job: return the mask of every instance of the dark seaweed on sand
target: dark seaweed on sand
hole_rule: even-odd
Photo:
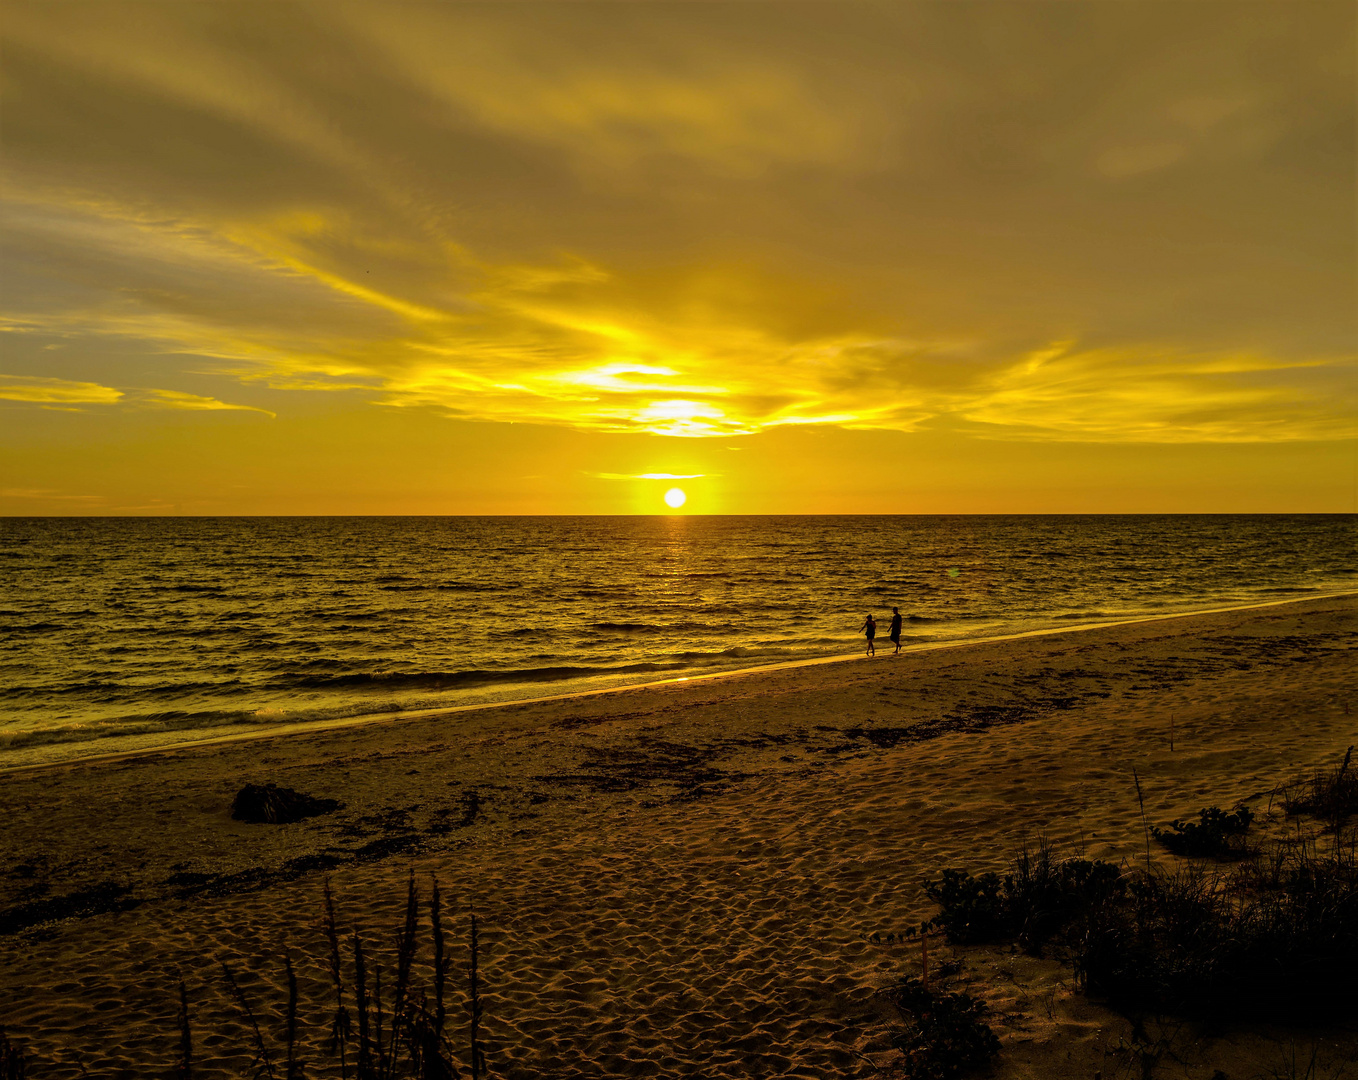
[[[287,788],[281,788],[271,783],[261,785],[247,784],[235,796],[231,809],[232,819],[255,824],[287,824],[333,811],[341,806],[337,800],[321,799]]]
[[[0,911],[0,935],[11,934],[45,923],[75,917],[86,917],[99,914],[128,910],[139,905],[141,900],[131,896],[129,886],[113,881],[104,881],[62,895],[31,901]]]

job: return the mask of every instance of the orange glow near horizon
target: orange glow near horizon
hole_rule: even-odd
[[[862,7],[788,5],[777,20],[744,5],[644,6],[150,6],[113,1],[76,7],[18,1],[7,9],[3,211],[7,290],[0,304],[0,513],[665,513],[656,484],[699,478],[702,512],[1358,511],[1358,230],[1355,226],[1355,13],[1350,5],[1166,7],[993,2]]]

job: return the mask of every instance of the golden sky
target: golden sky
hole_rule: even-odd
[[[897,3],[42,3],[3,4],[3,286],[0,321],[0,513],[662,513],[665,489],[683,486],[692,513],[1260,511],[1358,510],[1358,222],[1355,169],[1356,7],[1345,2],[1176,3],[1090,0]]]

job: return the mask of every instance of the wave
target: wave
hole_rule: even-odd
[[[414,584],[382,584],[375,587],[380,591],[405,592],[417,592],[424,591],[447,592],[496,593],[522,589],[522,584],[517,582],[495,583],[478,583],[456,582],[449,583],[426,582]]]
[[[270,688],[339,689],[378,688],[386,690],[401,689],[445,690],[487,685],[562,681],[594,677],[675,670],[687,665],[679,662],[645,661],[619,665],[559,665],[547,667],[493,670],[487,669],[470,669],[455,671],[389,672],[358,672],[341,675],[309,675],[298,672],[281,675],[270,681]]]
[[[124,698],[174,698],[191,694],[239,694],[245,685],[238,679],[220,681],[170,682],[152,685],[133,680],[122,681],[115,679],[90,678],[81,681],[32,686],[17,685],[6,688],[6,693],[15,698],[24,698],[69,695],[87,696],[92,700],[108,702]]]
[[[35,746],[67,743],[88,742],[109,738],[143,735],[157,735],[164,732],[206,729],[246,724],[277,723],[278,717],[262,719],[250,711],[209,710],[200,712],[180,711],[142,714],[93,722],[51,726],[37,729],[0,730],[0,750],[15,750]]]
[[[139,732],[138,745],[155,743],[157,731],[267,721],[239,709],[272,707],[291,720],[435,707],[475,698],[556,693],[573,684],[635,681],[855,650],[862,610],[900,602],[910,640],[942,640],[1226,602],[1310,597],[1353,586],[1354,517],[1225,517],[1219,519],[1127,518],[692,518],[679,534],[648,519],[539,519],[505,547],[506,521],[474,518],[392,519],[57,521],[0,519],[0,555],[7,555],[0,622],[0,728],[49,728],[69,740]],[[864,566],[858,542],[873,524],[893,549]]]
[[[589,629],[600,632],[628,634],[647,633],[707,633],[721,635],[744,629],[731,623],[710,623],[688,620],[665,624],[641,622],[597,622],[589,625]]]

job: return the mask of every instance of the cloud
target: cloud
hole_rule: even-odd
[[[31,500],[48,500],[78,502],[99,502],[106,501],[106,496],[81,494],[66,494],[50,489],[22,488],[0,488],[0,498]]]
[[[30,403],[83,404],[115,404],[125,397],[122,391],[94,383],[42,377],[6,375],[0,374],[0,400],[5,400]]]
[[[771,165],[840,162],[862,155],[873,135],[877,111],[850,107],[842,85],[776,53],[750,49],[695,30],[680,20],[637,16],[619,7],[603,21],[541,9],[532,24],[464,11],[453,17],[437,8],[408,8],[399,19],[378,8],[349,7],[343,13],[363,38],[379,45],[393,69],[401,70],[432,98],[487,129],[565,152],[575,167],[601,179],[658,160],[686,158],[725,175],[754,176]]]
[[[592,475],[599,479],[610,480],[678,480],[702,478],[709,474],[682,474],[660,473],[626,474],[620,474],[608,472],[599,472]]]
[[[1165,16],[1140,5],[934,5],[764,8],[711,6],[535,7],[532,19],[505,8],[266,5],[249,7],[21,5],[7,25],[7,293],[0,319],[11,347],[34,356],[58,341],[100,382],[6,376],[0,397],[59,409],[97,404],[168,410],[270,410],[231,403],[234,392],[356,395],[376,407],[597,432],[711,438],[814,425],[905,431],[944,427],[985,438],[1142,442],[1319,440],[1353,435],[1352,15],[1315,6],[1252,16],[1225,9]],[[184,374],[216,379],[211,396],[131,386],[172,385]]]
[[[1246,354],[1188,355],[1167,347],[1081,349],[1067,341],[1050,346],[988,376],[955,411],[961,419],[991,426],[994,437],[1105,442],[1263,442],[1354,438],[1358,432],[1358,355],[1290,363],[1267,357]]]
[[[148,407],[198,411],[238,410],[259,412],[276,419],[276,414],[268,410],[252,406],[228,403],[212,398],[179,391],[151,389],[142,391],[138,395],[141,403]]]
[[[274,413],[258,407],[227,403],[214,398],[175,390],[157,389],[118,389],[93,383],[43,377],[0,375],[0,399],[30,404],[68,406],[87,404],[110,405],[131,405],[144,407],[189,410],[240,410],[260,412],[274,418]]]
[[[1187,146],[1174,141],[1126,146],[1113,146],[1099,155],[1096,165],[1099,172],[1113,178],[1123,178],[1161,170],[1181,160],[1187,153]]]

